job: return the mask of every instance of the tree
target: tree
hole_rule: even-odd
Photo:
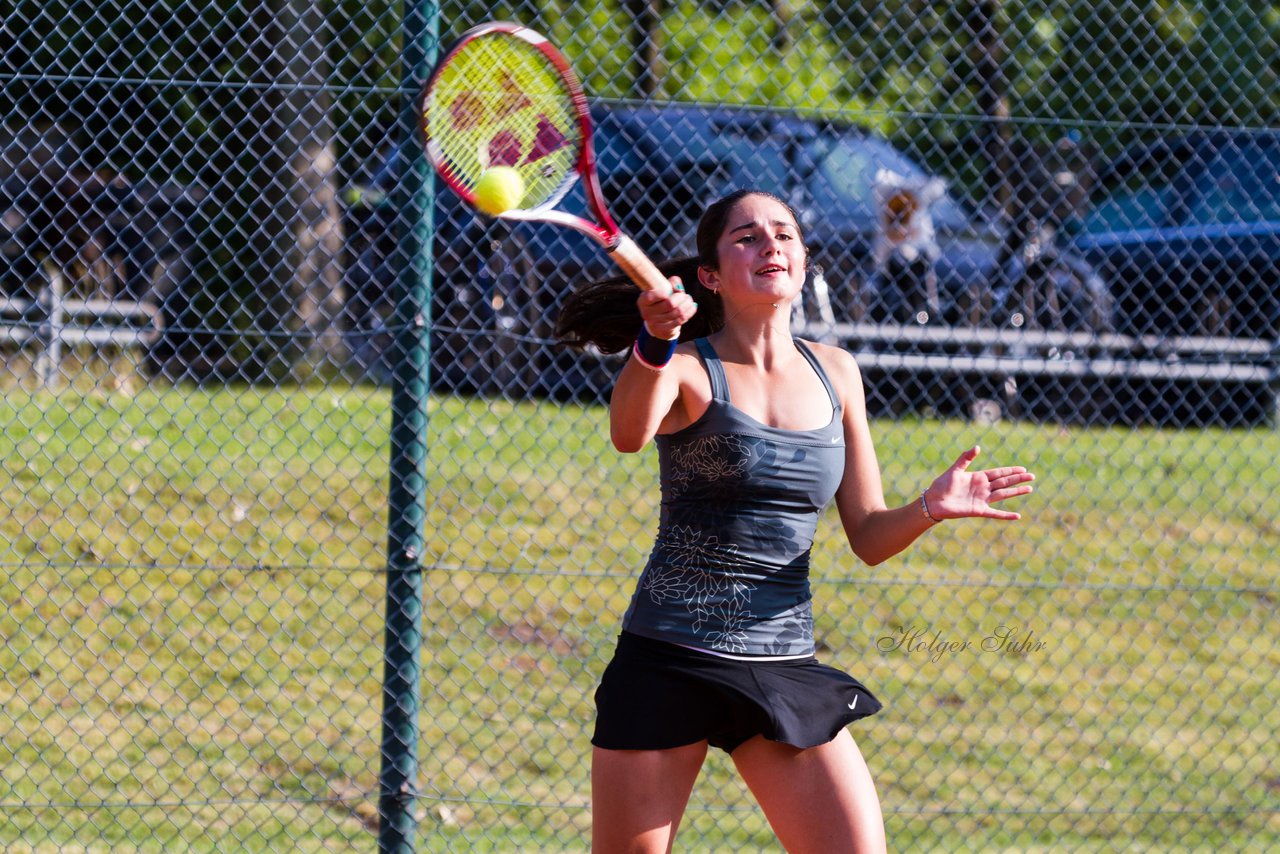
[[[181,3],[165,9],[145,0],[118,0],[107,14],[96,3],[24,1],[4,22],[18,50],[4,52],[4,105],[12,123],[57,123],[74,129],[75,161],[91,169],[103,168],[132,180],[181,178],[208,186],[217,215],[202,228],[209,261],[202,270],[201,292],[187,295],[193,304],[183,315],[201,352],[193,370],[249,373],[269,367],[276,376],[292,370],[302,350],[331,349],[339,299],[337,257],[341,243],[336,203],[333,137],[328,100],[327,32],[319,0],[259,0],[255,2]],[[195,86],[165,85],[172,80],[200,80]],[[23,78],[41,80],[38,86],[21,85]]]
[[[626,19],[630,21],[629,38],[632,55],[632,88],[634,97],[646,100],[658,92],[663,72],[662,61],[662,22],[663,0],[623,0],[622,6]]]
[[[975,103],[978,111],[980,148],[983,159],[983,179],[984,201],[991,209],[1004,209],[1010,200],[1009,175],[1011,167],[1009,152],[1009,106],[1004,65],[1005,51],[998,21],[1000,0],[976,0],[966,7],[962,38],[968,50],[973,74],[971,84],[975,90]]]
[[[257,36],[248,42],[262,86],[251,111],[258,131],[253,137],[259,164],[247,186],[256,193],[251,202],[251,244],[258,258],[257,271],[267,288],[262,328],[265,333],[287,332],[280,347],[265,347],[277,364],[266,363],[272,375],[296,374],[327,356],[342,357],[337,326],[342,298],[340,267],[342,236],[337,202],[334,136],[327,90],[328,68],[323,15],[314,0],[267,0],[258,10]]]

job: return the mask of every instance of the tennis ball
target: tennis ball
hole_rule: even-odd
[[[517,170],[508,166],[494,166],[484,171],[477,180],[473,191],[476,207],[481,211],[492,216],[496,216],[519,205],[525,194],[526,190],[523,179]]]

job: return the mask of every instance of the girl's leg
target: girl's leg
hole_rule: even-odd
[[[707,742],[665,750],[608,750],[594,747],[592,761],[592,849],[595,854],[652,854],[670,852],[676,832],[707,751]]]
[[[887,848],[879,799],[868,769],[848,730],[843,730],[829,743],[803,750],[757,736],[735,749],[731,756],[785,849],[791,854],[853,852],[860,854],[883,854]]]

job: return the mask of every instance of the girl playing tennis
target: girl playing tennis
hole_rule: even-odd
[[[881,852],[886,846],[881,809],[871,775],[846,725],[881,709],[878,700],[856,679],[816,660],[808,576],[809,556],[819,514],[833,498],[852,550],[870,565],[889,559],[942,519],[968,517],[1015,520],[1020,516],[992,505],[1031,492],[1033,475],[1018,465],[970,472],[979,449],[971,448],[908,505],[891,509],[885,503],[858,367],[849,352],[792,338],[788,319],[806,274],[807,253],[795,216],[786,204],[765,193],[743,190],[709,205],[697,228],[697,261],[686,265],[671,296],[636,292],[622,280],[590,286],[574,295],[560,318],[559,331],[566,341],[617,350],[620,333],[636,343],[613,391],[610,411],[612,442],[623,453],[657,444],[662,492],[659,532],[624,619],[617,648],[599,686],[592,766],[593,849],[598,852],[668,852],[709,746],[727,751],[788,852]],[[639,317],[616,312],[620,294],[639,308]]]

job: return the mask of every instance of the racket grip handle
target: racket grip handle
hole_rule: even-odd
[[[652,291],[667,297],[672,291],[672,286],[667,278],[629,236],[623,234],[620,238],[616,246],[608,250],[615,263],[628,275],[637,286],[646,291]]]

